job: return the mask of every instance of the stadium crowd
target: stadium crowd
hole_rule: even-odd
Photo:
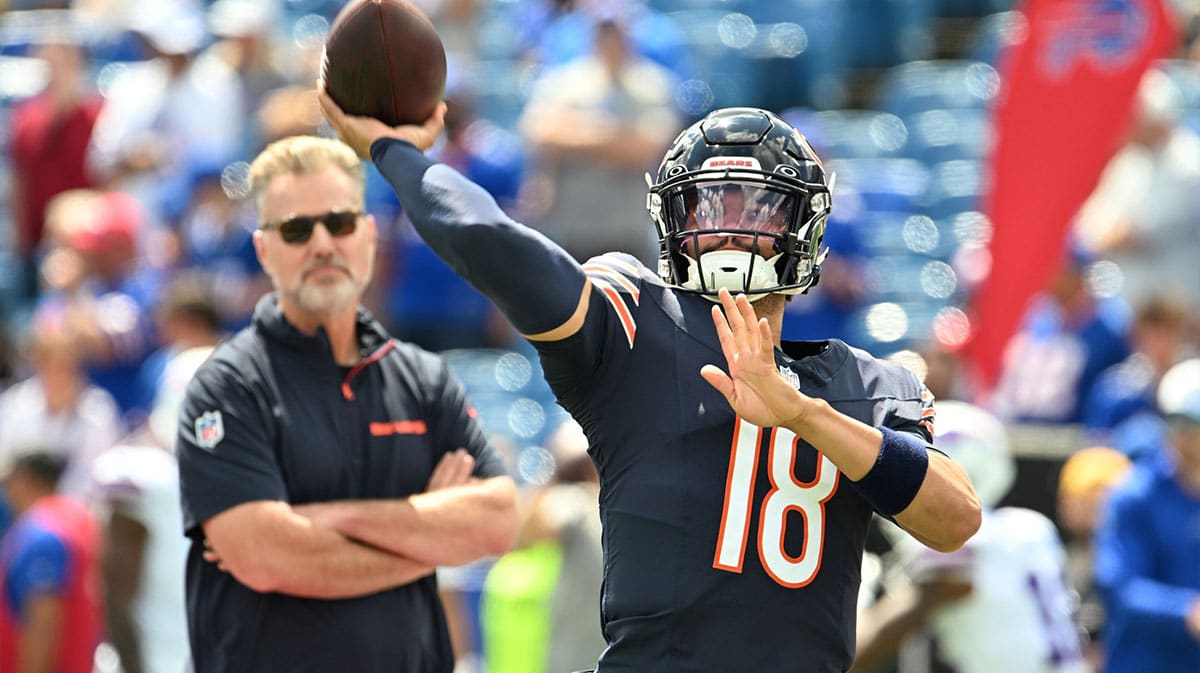
[[[938,399],[971,401],[1007,427],[1017,471],[995,504],[1039,509],[1061,540],[1084,660],[1077,672],[1140,670],[1106,653],[1147,630],[1165,632],[1160,671],[1200,671],[1200,328],[1200,6],[1186,0],[1170,3],[1180,40],[1141,80],[1127,136],[1075,217],[1054,278],[1032,301],[1006,348],[996,386],[983,391],[967,373],[961,350],[972,331],[970,302],[988,274],[991,225],[983,211],[1004,52],[1022,30],[1018,3],[996,0],[414,0],[437,24],[448,54],[446,133],[433,152],[489,191],[514,218],[537,227],[581,260],[608,249],[655,260],[654,231],[645,212],[621,206],[643,202],[644,178],[677,131],[717,106],[746,105],[773,109],[801,129],[838,177],[819,288],[790,302],[785,339],[838,339],[913,367]],[[182,570],[184,549],[173,443],[182,387],[209,350],[249,322],[256,301],[270,289],[251,244],[257,224],[245,181],[249,159],[274,140],[298,134],[330,135],[316,102],[322,43],[340,0],[0,0],[0,488],[0,671],[177,673],[187,664]],[[461,378],[485,428],[523,490],[520,548],[498,559],[438,571],[461,673],[565,673],[592,667],[603,645],[599,625],[600,538],[595,477],[578,430],[554,401],[532,350],[486,299],[454,274],[416,237],[390,187],[368,164],[367,207],[380,226],[376,279],[363,301],[395,337],[441,353]],[[905,590],[908,559],[881,522],[872,540],[861,605]],[[1168,550],[1143,549],[1175,574],[1147,580],[1117,554],[1161,518],[1191,516]],[[14,639],[48,609],[56,668],[18,668]],[[917,673],[943,670],[942,655],[910,644],[870,669]],[[1191,481],[1157,509],[1139,509],[1140,498],[1169,481],[1178,462]],[[54,542],[51,567],[21,565],[48,537]]]

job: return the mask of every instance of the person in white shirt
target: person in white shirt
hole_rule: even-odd
[[[993,508],[1009,490],[1015,476],[1015,466],[1003,425],[986,410],[963,402],[939,400],[936,422],[939,432],[934,444],[967,470],[984,507],[981,529],[958,551],[945,555],[909,542],[907,536],[896,535],[894,574],[885,577],[886,596],[865,611],[860,621],[855,672],[874,670],[898,652],[907,637],[924,629],[936,639],[941,658],[960,673],[1087,673],[1079,634],[1073,620],[1074,596],[1065,583],[1066,553],[1051,519],[1034,510],[1014,507]]]
[[[187,382],[212,351],[212,347],[199,347],[182,351],[166,365],[148,424],[95,460],[93,472],[95,497],[103,510],[103,544],[101,562],[103,598],[109,643],[116,652],[123,673],[180,673],[186,669],[190,657],[186,621],[183,570],[189,540],[182,533],[178,467],[174,454],[177,420]]]
[[[81,361],[83,350],[76,334],[68,327],[66,314],[54,307],[47,305],[35,313],[24,341],[24,353],[32,367],[32,375],[18,382],[0,394],[0,469],[22,454],[32,450],[43,451],[67,460],[67,466],[58,486],[59,492],[79,499],[86,498],[90,466],[96,456],[113,445],[125,431],[116,402],[109,393],[89,382]]]

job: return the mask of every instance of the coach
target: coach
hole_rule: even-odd
[[[364,173],[355,152],[335,140],[294,136],[267,147],[253,162],[249,180],[261,221],[253,237],[257,255],[276,291],[259,301],[252,324],[218,349],[190,383],[180,423],[179,452],[185,532],[191,539],[186,581],[190,638],[195,673],[354,672],[450,673],[455,664],[433,572],[437,566],[460,564],[509,550],[516,532],[515,486],[475,420],[461,386],[438,357],[391,339],[359,304],[372,275],[377,235],[374,219],[363,211]]]

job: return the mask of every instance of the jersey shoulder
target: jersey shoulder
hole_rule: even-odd
[[[636,258],[626,253],[611,252],[589,258],[583,265],[583,269],[593,288],[593,300],[599,299],[603,307],[613,313],[631,349],[635,341],[638,324],[637,316],[643,299],[643,291],[649,287],[662,286],[661,280],[655,276]]]
[[[839,372],[839,376],[856,379],[862,387],[864,397],[887,407],[885,418],[888,427],[917,429],[928,441],[933,441],[935,413],[934,396],[914,372],[901,364],[877,358],[859,348],[849,347],[851,356],[846,366]]]

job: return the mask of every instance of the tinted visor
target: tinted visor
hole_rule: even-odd
[[[702,183],[682,189],[671,197],[669,204],[671,221],[677,225],[676,236],[683,238],[680,242],[684,254],[695,257],[697,252],[692,249],[699,242],[716,238],[715,234],[704,233],[721,231],[723,239],[745,238],[743,249],[758,249],[763,256],[768,257],[780,251],[783,238],[794,220],[798,199],[796,195],[772,190],[756,185],[723,182],[719,183]],[[700,253],[709,251],[706,245],[700,244]]]

